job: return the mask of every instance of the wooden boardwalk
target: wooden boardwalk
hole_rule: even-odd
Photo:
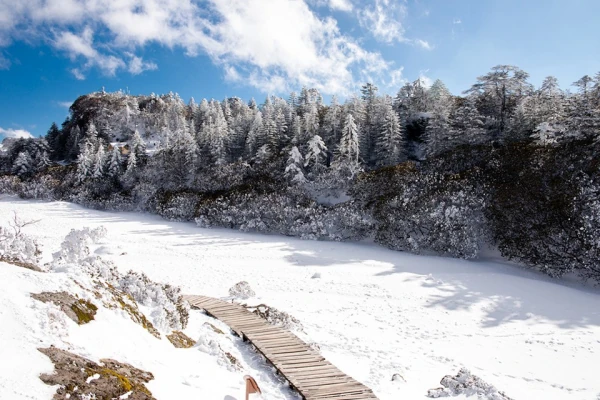
[[[251,342],[256,349],[263,355],[305,400],[357,400],[378,399],[370,389],[342,372],[297,337],[288,331],[270,324],[262,318],[250,312],[241,305],[203,296],[184,296],[185,300],[193,307],[205,310],[207,314],[222,321],[244,340]]]

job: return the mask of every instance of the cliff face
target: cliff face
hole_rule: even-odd
[[[192,113],[190,107],[185,105],[180,97],[171,93],[166,95],[133,96],[118,92],[112,93],[96,92],[79,97],[70,108],[71,115],[63,127],[63,132],[69,133],[78,126],[84,137],[91,121],[93,121],[98,131],[98,136],[111,143],[128,143],[136,129],[151,149],[159,147],[164,143],[169,132],[173,132],[179,129],[189,128]]]

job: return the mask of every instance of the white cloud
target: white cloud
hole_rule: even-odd
[[[330,0],[329,3],[330,8],[337,10],[349,12],[352,11],[353,7],[352,3],[348,0]]]
[[[403,74],[403,67],[390,71],[390,81],[389,81],[387,86],[389,87],[396,88],[407,81],[404,79]]]
[[[428,88],[432,86],[434,80],[426,75],[425,74],[430,70],[423,70],[425,71],[420,71],[419,78],[418,78],[424,86]]]
[[[128,70],[131,74],[136,75],[140,74],[145,71],[150,70],[154,70],[158,69],[157,65],[152,62],[148,62],[144,61],[141,57],[136,56],[130,52],[128,55],[130,58],[128,65]]]
[[[21,129],[14,129],[10,128],[6,129],[0,127],[0,135],[2,135],[6,138],[33,138],[33,135],[29,132],[25,130]]]
[[[389,43],[396,41],[400,42],[405,41],[404,34],[404,28],[401,22],[406,14],[406,9],[405,5],[393,0],[375,0],[374,4],[368,4],[358,13],[359,21],[362,27],[370,31],[373,36],[377,39],[384,42]]]
[[[66,101],[57,101],[56,104],[61,107],[66,108],[70,108],[70,107],[73,103],[74,102]]]
[[[351,0],[306,0],[310,4],[319,7],[328,7],[332,10],[335,10],[347,12],[351,12],[354,8]]]
[[[74,68],[70,70],[70,71],[77,80],[85,80],[86,78],[79,68]]]
[[[57,36],[54,42],[55,47],[68,53],[69,57],[74,60],[79,57],[83,57],[87,60],[83,67],[87,69],[94,66],[98,67],[106,74],[113,77],[118,69],[125,67],[125,63],[119,58],[115,56],[102,54],[93,47],[93,30],[88,26],[79,34],[75,34],[69,31],[60,32]],[[75,69],[71,71],[77,79],[82,80],[84,76],[81,70]]]
[[[0,70],[7,70],[10,68],[11,64],[11,62],[1,54],[0,55]]]
[[[453,22],[453,24],[460,24],[463,22],[459,19],[454,19]]]
[[[426,50],[432,50],[433,48],[433,46],[427,41],[419,39],[416,39],[412,42],[418,46]]]
[[[76,79],[84,79],[90,69],[95,68],[110,76],[121,70],[126,70],[133,74],[158,68],[156,64],[144,60],[134,53],[146,45],[153,44],[182,49],[190,56],[205,53],[223,69],[226,78],[255,86],[265,91],[280,91],[303,85],[315,87],[326,93],[345,93],[356,88],[358,79],[365,75],[383,80],[391,65],[379,53],[365,50],[357,40],[341,33],[335,19],[318,17],[307,4],[325,1],[331,9],[349,11],[353,9],[353,0],[211,0],[200,2],[193,0],[36,0],[0,0],[0,44],[23,39],[23,35],[37,35],[68,55],[75,62],[71,71]],[[384,41],[404,41],[401,20],[405,12],[403,5],[394,0],[377,0],[374,12],[359,10],[363,23],[374,21],[373,33]]]

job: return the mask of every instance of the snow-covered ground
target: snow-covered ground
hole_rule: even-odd
[[[469,261],[412,255],[367,244],[304,241],[286,237],[250,234],[221,229],[201,229],[190,223],[172,223],[151,215],[92,211],[72,204],[23,201],[10,198],[0,201],[0,224],[5,224],[16,210],[22,219],[41,219],[38,223],[23,229],[41,242],[47,261],[65,236],[73,228],[105,226],[109,233],[96,253],[112,261],[124,272],[130,269],[144,272],[152,279],[181,286],[184,293],[223,297],[235,283],[246,279],[258,295],[249,303],[265,303],[287,312],[301,321],[308,338],[319,345],[324,356],[345,372],[369,386],[381,400],[425,398],[428,389],[438,387],[442,376],[456,373],[463,366],[515,399],[600,399],[600,291],[573,283],[559,282],[498,260]],[[215,358],[197,349],[172,349],[167,341],[158,341],[141,329],[138,336],[123,335],[123,342],[102,341],[102,332],[119,329],[121,321],[102,315],[86,326],[69,326],[67,340],[80,355],[95,359],[113,357],[153,373],[156,378],[147,385],[157,398],[166,400],[173,389],[184,397],[223,400],[242,399],[242,374],[251,373],[266,390],[265,399],[294,398],[243,344],[232,340],[230,348],[243,359],[246,372],[232,372],[215,364]],[[28,293],[66,285],[61,274],[39,274],[0,263],[0,361],[0,398],[50,398],[53,389],[36,380],[40,371],[52,371],[50,360],[30,346],[49,344],[52,340],[34,336],[53,332],[47,309],[29,299]],[[186,333],[195,340],[205,333],[206,316],[194,311]],[[37,370],[19,361],[37,359]],[[37,385],[32,393],[17,385]],[[400,374],[404,379],[392,381],[393,374]]]

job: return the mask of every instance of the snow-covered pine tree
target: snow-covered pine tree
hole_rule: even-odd
[[[80,153],[77,159],[77,178],[80,183],[84,181],[92,175],[94,164],[94,149],[90,140],[86,140]]]
[[[333,148],[339,141],[341,137],[341,108],[338,102],[337,96],[333,96],[330,104],[326,112],[324,117],[323,128],[323,137],[324,141],[329,147]]]
[[[46,170],[51,164],[51,163],[48,152],[44,150],[39,152],[38,152],[37,156],[35,160],[36,164],[36,170],[41,171]]]
[[[122,171],[122,161],[121,152],[118,146],[113,146],[110,156],[106,158],[108,162],[106,166],[106,171],[109,178],[116,179],[121,175]]]
[[[385,111],[383,124],[381,132],[377,137],[377,141],[375,151],[375,157],[377,165],[380,166],[396,165],[402,160],[404,149],[404,144],[400,122],[398,116],[390,104],[385,105]]]
[[[65,156],[67,160],[76,160],[79,154],[83,149],[80,148],[80,144],[82,137],[80,127],[76,125],[70,129],[69,134],[67,140],[65,151]]]
[[[26,176],[31,173],[33,169],[31,156],[25,151],[21,151],[16,158],[13,164],[12,173],[22,178]]]
[[[319,135],[314,135],[308,143],[308,151],[305,158],[305,162],[304,166],[309,168],[313,174],[318,174],[325,168],[325,164],[324,164],[327,159],[327,148],[323,140]]]
[[[261,111],[256,111],[252,120],[248,134],[246,144],[246,156],[251,159],[257,154],[258,150],[264,143],[262,135],[263,129],[263,120]]]
[[[474,103],[471,99],[465,99],[462,103],[450,113],[449,120],[450,124],[449,145],[449,149],[463,144],[474,145],[491,142],[491,138],[486,130],[483,117],[479,112]]]
[[[426,131],[427,155],[429,157],[433,157],[450,149],[452,143],[450,135],[450,127],[447,114],[440,108],[434,110],[427,126]]]
[[[92,178],[99,180],[103,178],[105,174],[106,153],[103,146],[101,142],[94,156],[92,173],[91,174]]]
[[[342,131],[342,135],[338,150],[340,162],[347,164],[359,164],[359,141],[358,137],[359,131],[353,117],[352,113],[348,113],[346,117]]]
[[[294,184],[301,184],[307,181],[306,180],[303,170],[303,158],[300,152],[296,146],[293,146],[289,154],[284,174],[289,181]]]

